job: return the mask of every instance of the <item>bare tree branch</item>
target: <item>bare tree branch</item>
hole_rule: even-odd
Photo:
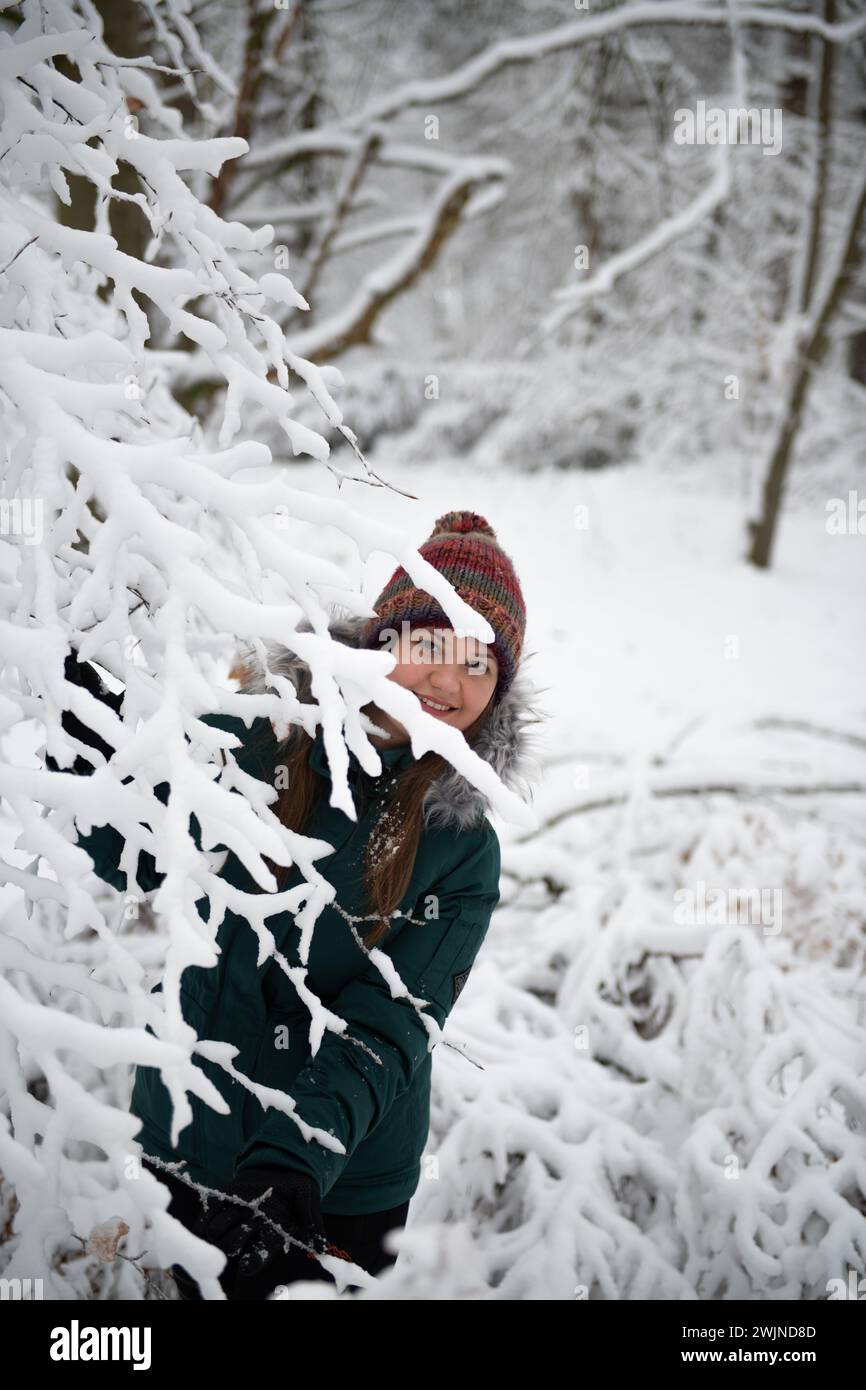
[[[333,209],[326,221],[319,229],[310,254],[310,259],[305,279],[298,289],[305,299],[310,299],[340,226],[352,208],[352,203],[361,181],[381,143],[381,133],[376,129],[368,132],[366,138],[359,143],[354,157],[347,165],[338,188]]]
[[[246,38],[241,79],[236,98],[233,127],[230,133],[249,142],[257,97],[263,78],[263,55],[270,27],[277,14],[275,7],[259,8],[255,0],[246,0]],[[222,211],[236,176],[237,161],[225,161],[213,182],[209,205],[218,215]],[[280,44],[284,43],[293,26],[290,21],[280,36]]]
[[[822,52],[815,114],[817,119],[815,176],[808,220],[809,224],[796,312],[806,314],[811,304],[817,277],[823,227],[823,216],[828,184],[831,140],[831,113],[833,73],[835,50],[833,45],[825,40],[822,45]],[[835,0],[824,0],[825,18],[829,21],[835,20]]]

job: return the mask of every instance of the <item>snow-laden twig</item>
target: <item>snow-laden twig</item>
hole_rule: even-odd
[[[825,821],[793,826],[773,804],[718,802],[699,819],[678,799],[642,808],[624,861],[618,853],[619,817],[577,822],[539,843],[507,845],[502,864],[516,886],[500,907],[489,956],[477,966],[456,1011],[460,1029],[483,1069],[466,1068],[449,1052],[440,1052],[434,1075],[431,1146],[412,1218],[418,1228],[465,1222],[473,1235],[485,1288],[504,1299],[825,1299],[866,1272],[866,1176],[861,1135],[866,1104],[864,1033],[863,847],[854,835]],[[775,885],[785,910],[771,924],[746,911],[750,887]],[[726,913],[701,915],[696,890],[704,882],[725,889]],[[537,889],[545,869],[559,877],[559,891],[545,898]]]

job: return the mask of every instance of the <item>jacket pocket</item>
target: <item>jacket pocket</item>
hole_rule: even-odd
[[[420,989],[422,996],[433,1001],[448,1014],[459,996],[486,935],[490,920],[490,913],[466,910],[454,917],[445,930],[441,940],[421,972]]]
[[[357,1185],[384,1187],[393,1182],[403,1181],[420,1162],[429,1135],[431,1070],[429,1060],[417,1072],[410,1086],[397,1097],[385,1115],[358,1146],[349,1159],[335,1187],[353,1187]]]

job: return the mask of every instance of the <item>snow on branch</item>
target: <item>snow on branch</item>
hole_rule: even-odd
[[[811,796],[855,794],[866,794],[866,782],[854,779],[804,780],[795,776],[764,778],[746,769],[732,776],[730,770],[708,769],[702,774],[674,772],[654,773],[648,781],[648,790],[653,797],[669,798],[721,795],[757,798],[776,795]],[[586,814],[628,803],[634,786],[624,775],[618,779],[609,779],[608,784],[592,796],[581,799],[543,820],[524,840],[533,839],[576,815]]]
[[[404,292],[435,262],[441,248],[457,227],[464,210],[476,188],[489,182],[498,183],[503,175],[502,161],[497,160],[460,160],[451,176],[443,180],[434,193],[424,219],[420,219],[417,232],[384,263],[365,275],[355,294],[344,307],[307,332],[293,335],[292,347],[321,361],[345,351],[352,346],[369,341],[377,321],[387,304]]]
[[[578,311],[591,298],[610,292],[621,276],[651,260],[673,242],[699,227],[714,210],[722,205],[730,193],[731,183],[730,159],[727,148],[721,147],[718,154],[716,171],[705,189],[681,212],[665,218],[631,246],[610,256],[601,268],[583,283],[558,290],[553,297],[563,302],[542,321],[531,340],[531,346],[554,333]]]
[[[629,4],[530,35],[499,40],[445,77],[411,80],[369,103],[365,108],[334,123],[333,131],[358,130],[371,122],[393,118],[411,107],[437,105],[466,96],[508,66],[530,62],[631,29],[672,24],[730,26],[731,6],[662,0],[658,3]],[[771,6],[737,7],[736,16],[741,26],[770,27],[817,35],[833,42],[846,43],[866,32],[866,16],[857,16],[837,24],[828,24],[817,15]],[[327,128],[316,133],[323,138],[327,136]]]

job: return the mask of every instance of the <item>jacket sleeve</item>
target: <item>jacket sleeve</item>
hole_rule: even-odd
[[[354,1151],[382,1120],[397,1097],[405,1092],[429,1050],[429,1032],[409,999],[393,996],[381,972],[372,964],[327,1004],[332,1013],[347,1021],[346,1033],[326,1032],[317,1052],[285,1089],[295,1102],[298,1117],[309,1125],[335,1135],[346,1152],[337,1153],[312,1138],[307,1142],[294,1118],[271,1107],[238,1158],[235,1171],[267,1164],[301,1170],[317,1180],[323,1197],[334,1184]],[[499,897],[500,849],[497,834],[486,819],[480,830],[472,832],[473,848],[457,869],[420,897],[411,917],[420,920],[430,895],[438,902],[439,918],[405,923],[392,941],[380,945],[411,995],[428,1001],[425,1011],[442,1027],[457,999],[485,937]]]
[[[93,867],[98,876],[122,892],[127,892],[127,875],[119,869],[119,864],[125,843],[125,837],[112,825],[97,826],[87,835],[78,833],[77,844],[88,851],[93,861]],[[241,740],[242,747],[234,750],[236,758],[241,759],[243,751],[248,746],[255,723],[249,730],[239,717],[216,714],[206,714],[200,717],[202,723],[236,734]],[[154,857],[149,851],[140,851],[136,873],[138,887],[145,894],[161,886],[166,874],[157,870]],[[197,816],[192,812],[189,822],[189,832],[197,849],[201,850],[201,826]],[[164,781],[154,786],[154,794],[165,806],[168,801],[171,783]],[[225,849],[227,846],[215,846],[214,849]],[[123,784],[133,779],[126,777]],[[259,775],[257,768],[252,775]],[[185,735],[186,741],[190,742],[189,736]],[[250,770],[246,763],[245,770]]]
[[[95,826],[88,834],[78,833],[76,843],[90,855],[95,873],[120,892],[127,892],[127,875],[118,868],[125,844],[125,837],[112,825]],[[91,663],[77,660],[77,655],[74,651],[65,658],[65,675],[68,680],[86,689],[96,698],[111,706],[119,716],[122,712],[123,694],[109,692]],[[116,751],[68,709],[61,716],[61,726],[80,741],[97,749],[107,759]],[[144,894],[158,888],[166,875],[157,871],[154,856],[146,851],[140,851],[136,873],[137,886]],[[251,732],[238,717],[216,714],[207,714],[201,717],[201,722],[237,734],[243,743]],[[95,769],[80,753],[69,770],[78,775],[89,776]],[[197,848],[201,850],[201,826],[196,816],[192,813],[188,828]],[[170,783],[165,781],[154,786],[154,794],[164,805],[168,802]],[[54,757],[47,755],[45,761],[49,770],[60,770]],[[133,779],[127,776],[124,785]]]
[[[119,865],[125,844],[125,837],[113,826],[107,824],[95,827],[87,834],[78,833],[76,843],[87,851],[93,862],[93,870],[102,879],[121,892],[126,892],[128,885],[127,875],[119,869]],[[156,871],[154,855],[147,851],[140,851],[137,865],[136,878],[138,888],[146,894],[160,886],[166,874]],[[166,805],[171,784],[164,782],[154,787],[154,794]],[[190,832],[194,838],[196,847],[200,849],[200,827],[194,814],[190,820]]]

